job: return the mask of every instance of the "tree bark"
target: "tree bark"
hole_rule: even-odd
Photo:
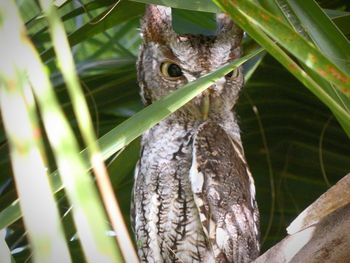
[[[301,213],[288,229],[290,234],[285,238],[254,261],[254,263],[318,263],[323,262],[342,263],[350,261],[350,174],[348,174]]]

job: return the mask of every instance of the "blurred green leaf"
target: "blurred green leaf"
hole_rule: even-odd
[[[112,159],[112,160],[108,162],[108,171],[111,176],[111,180],[115,189],[116,189],[121,188],[122,182],[131,180],[134,178],[127,178],[133,171],[136,163],[139,157],[140,145],[140,139],[136,139],[126,146],[126,148],[117,153]]]
[[[100,33],[124,21],[131,19],[135,17],[139,17],[143,12],[145,6],[135,3],[126,1],[122,1],[111,9],[107,10],[68,36],[70,46],[74,46],[79,43]],[[50,48],[41,54],[41,56],[44,61],[52,58],[54,49]]]
[[[58,211],[48,177],[46,156],[43,145],[43,137],[40,131],[39,119],[34,97],[27,76],[26,63],[21,60],[26,54],[28,47],[22,35],[23,26],[17,6],[13,3],[5,5],[0,3],[0,12],[4,22],[0,24],[0,35],[8,40],[0,43],[0,50],[5,52],[0,68],[0,104],[2,119],[9,143],[12,167],[16,181],[16,186],[24,222],[27,230],[28,237],[31,243],[34,261],[52,261],[59,255],[63,261],[72,262],[64,235]],[[18,57],[12,58],[10,54],[13,46],[17,47]],[[48,214],[44,219],[40,214],[41,207],[45,209]],[[13,121],[16,117],[19,121]]]
[[[181,34],[194,34],[211,35],[215,35],[217,26],[216,25],[216,21],[215,17],[213,13],[203,12],[198,12],[189,10],[179,9],[172,9],[172,26],[176,33]]]
[[[346,35],[350,35],[350,26],[349,28],[350,20],[350,12],[344,12],[336,10],[327,10],[329,9],[325,10],[326,14],[332,18],[332,20],[341,31]],[[348,38],[349,40],[349,37]]]
[[[279,0],[279,2],[286,2],[292,8],[296,15],[300,20],[304,29],[310,36],[323,53],[328,57],[341,69],[350,75],[350,46],[349,42],[331,20],[313,0],[308,1],[294,0],[293,1],[287,0]]]
[[[84,142],[88,149],[87,154],[89,163],[91,164],[104,207],[113,231],[117,232],[118,245],[124,258],[134,262],[139,261],[127,231],[126,227],[113,191],[112,185],[109,179],[103,158],[102,158],[93,127],[92,121],[84,95],[83,91],[76,73],[75,66],[72,55],[63,24],[58,15],[56,8],[49,2],[41,0],[40,3],[48,21],[50,34],[55,52],[58,64],[64,78],[73,108],[77,123]],[[90,252],[91,241],[86,242],[82,233],[80,231],[79,236],[85,253],[87,257],[93,259],[97,252],[102,254],[100,249],[96,243],[94,245],[98,251],[92,253]],[[113,255],[106,246],[106,252],[110,252],[104,255],[108,261],[114,262],[116,260],[120,261],[122,257],[118,252]],[[98,235],[95,234],[95,239],[100,238],[100,242],[105,242],[103,246],[110,245]],[[104,219],[96,214],[94,219]],[[100,231],[101,229],[94,228],[96,232]],[[90,189],[85,189],[90,191],[89,195],[93,194]],[[63,182],[68,180],[63,177]],[[73,208],[73,214],[75,214],[75,208]],[[71,199],[73,199],[74,195],[71,195]],[[94,229],[90,222],[90,227]],[[67,189],[69,195],[70,189]],[[95,206],[95,209],[100,207]],[[81,220],[78,224],[82,223]]]
[[[97,1],[91,1],[85,4],[81,2],[80,2],[78,7],[67,13],[60,18],[64,21],[72,18],[76,18],[76,17],[85,13],[86,12],[90,12],[97,9],[108,6],[111,7],[116,2],[113,0],[101,0]]]

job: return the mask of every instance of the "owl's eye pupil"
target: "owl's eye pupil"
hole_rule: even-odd
[[[236,69],[229,72],[229,73],[225,75],[225,77],[227,80],[230,79],[232,80],[238,77],[239,73],[239,70]]]
[[[233,71],[231,71],[224,76],[227,78],[231,78],[233,74]]]
[[[170,64],[168,68],[168,73],[170,77],[177,77],[182,76],[182,71],[180,67],[178,65],[174,64]]]
[[[183,73],[180,66],[172,62],[165,61],[167,62],[163,62],[160,67],[160,70],[163,76],[167,78],[178,78],[182,76],[183,74]]]

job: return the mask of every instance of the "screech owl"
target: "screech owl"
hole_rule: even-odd
[[[255,196],[255,186],[244,156],[237,120],[233,112],[243,81],[242,69],[238,68],[214,84],[183,107],[143,134],[140,159],[135,170],[135,183],[133,192],[132,219],[140,260],[146,262],[250,262],[259,255],[259,216]],[[172,29],[170,8],[161,6],[149,5],[141,24],[143,41],[137,65],[138,78],[143,102],[148,105],[173,91],[230,61],[240,57],[242,32],[228,17],[222,14],[217,16],[218,29],[216,36],[188,35],[179,35]]]

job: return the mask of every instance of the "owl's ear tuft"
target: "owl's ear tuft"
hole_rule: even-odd
[[[222,13],[217,15],[217,25],[218,23],[217,32],[217,38],[221,39],[224,38],[231,38],[233,41],[233,46],[237,46],[240,45],[241,40],[243,36],[243,32],[231,19],[228,15]]]
[[[145,42],[154,42],[162,44],[166,43],[169,38],[169,33],[173,33],[172,25],[172,21],[171,8],[163,6],[153,5],[148,5],[144,16],[141,22],[141,29],[143,38]]]

